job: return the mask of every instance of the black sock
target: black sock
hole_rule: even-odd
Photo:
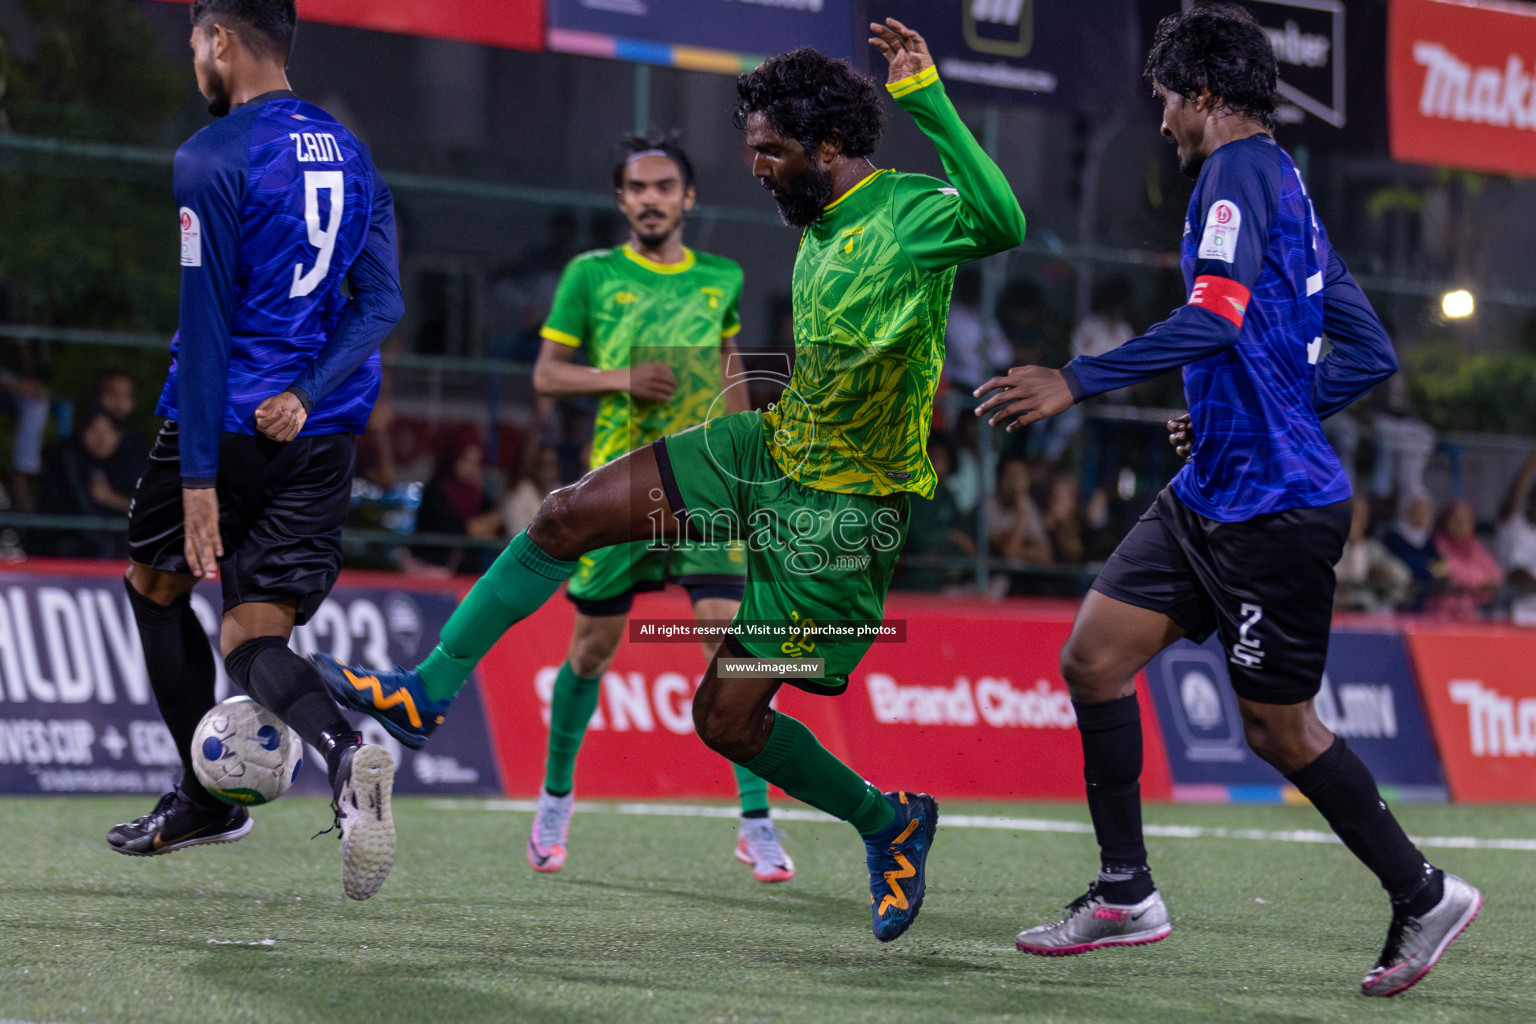
[[[756,810],[746,811],[742,813],[741,817],[745,819],[768,819],[771,812],[767,809]]]
[[[359,742],[359,736],[343,716],[318,672],[307,660],[294,653],[283,638],[268,636],[249,640],[229,653],[225,660],[229,676],[255,700],[270,710],[304,740],[326,756],[328,772],[333,781],[342,750]]]
[[[1073,702],[1084,752],[1087,801],[1102,856],[1098,893],[1111,903],[1136,904],[1154,891],[1142,834],[1139,777],[1142,769],[1143,743],[1138,702],[1135,694],[1104,703],[1092,704]]]
[[[191,763],[191,740],[203,716],[215,705],[216,669],[210,642],[191,608],[190,597],[185,595],[166,607],[143,596],[125,579],[125,584],[143,648],[148,678],[160,711],[183,762],[180,788],[189,799],[206,806],[223,806],[198,781]]]
[[[1330,748],[1301,770],[1285,777],[1315,806],[1353,854],[1376,875],[1395,903],[1413,902],[1427,884],[1436,882],[1439,878],[1407,836],[1382,799],[1370,771],[1342,738],[1337,736]]]

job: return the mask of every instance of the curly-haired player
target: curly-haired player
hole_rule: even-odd
[[[651,535],[653,521],[720,540],[747,535],[748,584],[734,632],[706,675],[693,701],[694,723],[705,744],[796,798],[853,824],[865,841],[875,937],[883,941],[900,936],[918,915],[938,810],[927,794],[883,793],[827,751],[804,725],[770,706],[783,681],[817,693],[840,694],[869,644],[907,528],[907,493],[932,494],[936,478],[925,454],[955,265],[1016,246],[1023,238],[1024,217],[1001,172],[979,147],[945,95],[923,38],[890,20],[870,40],[889,61],[888,91],[937,145],[951,181],[878,169],[867,159],[878,137],[878,105],[873,85],[844,63],[805,49],[771,59],[739,81],[738,119],[753,155],[753,172],[788,217],[806,225],[792,278],[797,363],[783,396],[770,411],[730,414],[640,448],[550,495],[534,521],[475,587],[445,627],[436,651],[415,670],[373,674],[327,664],[333,691],[417,747],[436,724],[473,666],[506,629],[547,601],[584,552]],[[832,623],[847,623],[852,633],[830,633]]]
[[[1366,996],[1394,996],[1422,978],[1482,905],[1477,889],[1427,863],[1382,800],[1369,769],[1314,712],[1327,650],[1337,562],[1350,524],[1350,485],[1319,424],[1396,371],[1396,360],[1383,326],[1323,232],[1294,163],[1268,133],[1277,75],[1270,42],[1246,9],[1211,3],[1161,21],[1146,66],[1146,80],[1162,104],[1162,134],[1176,144],[1182,172],[1198,179],[1187,215],[1182,254],[1189,301],[1165,321],[1107,355],[1075,358],[1063,371],[1024,366],[985,383],[976,395],[996,392],[977,409],[1013,430],[1062,411],[1080,399],[1134,384],[1183,365],[1194,439],[1190,461],[1116,549],[1081,607],[1060,661],[1071,690],[1084,751],[1088,803],[1102,855],[1099,876],[1061,921],[1025,929],[1015,938],[1021,951],[1056,956],[1159,941],[1171,931],[1168,910],[1150,875],[1140,819],[1142,736],[1133,678],[1155,654],[1181,637],[1220,637],[1249,745],[1311,801],[1346,845],[1379,879],[1391,898],[1393,916],[1383,953],[1361,985]]]

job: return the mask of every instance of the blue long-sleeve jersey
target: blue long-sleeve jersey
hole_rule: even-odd
[[[391,196],[364,145],[325,112],[285,91],[263,94],[197,133],[176,152],[173,181],[180,215],[182,282],[178,332],[172,344],[173,363],[156,412],[177,422],[183,484],[191,488],[215,485],[220,439],[224,432],[255,434],[255,408],[275,394],[291,389],[310,411],[302,434],[361,433],[380,389],[379,345],[403,313]]]
[[[1181,250],[1189,302],[1145,334],[1100,357],[1076,357],[1063,372],[1077,400],[1133,384],[1183,365],[1185,392],[1196,440],[1190,461],[1171,482],[1176,495],[1195,512],[1219,522],[1235,522],[1286,509],[1323,506],[1349,498],[1348,480],[1319,423],[1394,373],[1398,365],[1389,338],[1369,302],[1327,240],[1293,161],[1268,135],[1256,135],[1220,146],[1204,163],[1188,210]],[[1322,355],[1325,334],[1332,348]]]

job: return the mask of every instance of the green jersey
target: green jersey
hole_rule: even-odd
[[[739,264],[718,256],[686,249],[684,260],[674,264],[655,263],[627,245],[578,255],[564,269],[541,337],[558,343],[586,349],[590,365],[603,370],[625,368],[649,362],[665,362],[678,380],[670,402],[639,401],[627,392],[607,392],[601,398],[592,442],[591,467],[596,468],[662,436],[689,428],[723,412],[720,342],[740,331],[738,306],[743,277]]]
[[[1023,241],[1024,217],[1003,173],[978,145],[945,94],[934,67],[886,87],[936,145],[950,182],[921,175],[878,170],[831,204],[804,233],[793,272],[792,295],[796,362],[782,397],[765,417],[766,440],[775,461],[789,477],[815,489],[880,496],[908,490],[931,498],[937,481],[926,453],[934,396],[943,364],[945,326],[955,265],[1009,249]]]

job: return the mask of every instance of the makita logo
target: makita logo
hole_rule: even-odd
[[[1488,688],[1480,680],[1451,680],[1447,686],[1452,702],[1467,707],[1472,755],[1480,757],[1536,757],[1536,698],[1515,699]]]
[[[1027,0],[972,0],[971,7],[972,16],[977,22],[1011,26],[1018,26]]]
[[[1526,71],[1522,57],[1510,54],[1504,67],[1475,67],[1462,61],[1438,42],[1416,41],[1413,45],[1414,62],[1426,69],[1418,110],[1424,117],[1523,129],[1536,128],[1536,92],[1533,88],[1533,73]]]
[[[1075,728],[1077,721],[1066,689],[1054,689],[1047,680],[1041,679],[1028,689],[1017,688],[1006,678],[982,677],[973,684],[967,677],[958,677],[952,686],[900,685],[891,675],[871,672],[865,679],[875,720],[885,724],[943,725],[973,727],[980,723],[996,728]]]

